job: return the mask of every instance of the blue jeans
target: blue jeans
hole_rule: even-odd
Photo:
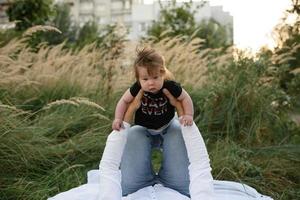
[[[173,119],[168,127],[159,132],[154,132],[142,126],[136,125],[129,129],[127,140],[123,154],[121,164],[121,169],[122,179],[121,183],[122,187],[122,195],[125,196],[145,187],[159,183],[165,186],[173,189],[189,197],[189,175],[188,168],[189,162],[185,145],[181,131],[180,125],[178,119]],[[157,175],[153,170],[151,159],[152,148],[158,145],[161,145],[163,158],[160,170]]]

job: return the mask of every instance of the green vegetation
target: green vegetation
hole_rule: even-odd
[[[159,41],[167,37],[175,37],[179,36],[183,40],[190,40],[194,38],[199,38],[203,40],[202,43],[203,43],[199,48],[203,49],[206,48],[218,48],[231,46],[234,42],[228,37],[229,33],[229,29],[227,27],[220,24],[213,19],[204,20],[199,23],[196,22],[195,15],[199,8],[198,7],[193,10],[191,2],[185,2],[180,6],[176,5],[176,0],[172,0],[167,5],[163,6],[161,2],[160,3],[161,8],[159,20],[153,22],[152,26],[148,30],[148,36],[145,38],[150,38],[155,41]]]
[[[111,121],[115,104],[121,93],[131,82],[131,63],[136,49],[129,42],[123,41],[122,51],[95,48],[95,44],[76,52],[64,49],[62,45],[52,47],[43,45],[37,52],[32,52],[22,40],[15,40],[0,49],[1,80],[0,85],[0,120],[0,137],[1,181],[7,183],[0,188],[3,199],[42,199],[86,182],[86,172],[97,167],[104,147],[106,138],[111,129]],[[156,43],[148,43],[165,55],[167,65],[192,96],[196,110],[195,120],[203,134],[210,153],[214,177],[218,179],[235,180],[243,182],[255,187],[261,192],[272,196],[276,199],[292,199],[299,195],[299,136],[299,127],[289,117],[290,104],[283,89],[281,89],[276,78],[269,76],[269,62],[243,57],[242,53],[237,61],[232,58],[232,50],[228,49],[222,56],[214,57],[216,49],[198,53],[197,40],[182,44],[178,38],[169,38]],[[160,159],[156,152],[153,158]]]
[[[26,30],[26,29],[35,25],[44,25],[50,18],[53,13],[52,8],[52,0],[14,0],[13,2],[12,0],[12,5],[8,8],[7,12],[10,21],[16,21],[16,30],[21,31]]]
[[[0,191],[2,200],[32,200],[43,199],[86,182],[86,171],[97,168],[105,144],[106,138],[110,132],[115,105],[121,94],[133,81],[132,66],[136,45],[129,41],[124,40],[124,35],[117,31],[118,26],[108,26],[104,32],[100,30],[96,40],[90,40],[85,44],[80,44],[80,48],[68,48],[67,41],[60,39],[51,44],[37,42],[38,48],[32,47],[27,43],[40,32],[57,34],[57,30],[47,26],[37,26],[29,29],[13,38],[7,38],[0,48]],[[195,121],[199,127],[207,145],[215,179],[239,181],[251,185],[259,191],[276,199],[287,200],[300,198],[300,124],[291,114],[299,115],[299,99],[300,77],[298,52],[299,28],[286,32],[286,38],[278,41],[278,47],[273,51],[264,49],[254,58],[231,48],[205,48],[202,40],[196,37],[186,40],[185,36],[167,36],[160,40],[154,38],[143,41],[143,45],[150,45],[163,54],[169,69],[174,73],[175,77],[191,95],[195,106]],[[160,155],[158,151],[153,154],[155,168],[159,166]],[[284,26],[299,27],[299,20],[299,14],[295,25],[281,24]],[[293,13],[299,13],[296,8]],[[89,31],[94,36],[95,32]]]

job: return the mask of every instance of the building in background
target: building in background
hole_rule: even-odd
[[[14,27],[14,24],[13,23],[9,23],[9,20],[7,14],[6,16],[6,11],[8,8],[10,4],[11,3],[7,0],[0,0],[0,29],[5,29]]]
[[[99,26],[107,24],[117,23],[118,22],[123,24],[128,31],[128,39],[137,39],[146,34],[148,28],[153,22],[159,18],[161,8],[159,2],[155,1],[151,4],[146,4],[141,0],[55,0],[56,3],[61,2],[66,3],[70,6],[71,14],[71,18],[74,23],[81,26],[90,21],[96,22]],[[210,6],[207,1],[198,11],[195,15],[196,21],[199,22],[204,19],[208,19],[212,18],[221,24],[227,26],[227,31],[231,41],[233,37],[233,17],[227,12],[223,11],[222,6]],[[9,5],[10,4],[8,0],[0,0],[0,28],[8,28],[14,23],[9,23],[8,18],[5,12]],[[196,9],[196,7],[202,5],[202,2],[198,1],[192,3],[192,9]],[[163,6],[165,6],[170,2],[166,1],[162,1]],[[178,5],[183,4],[178,1]]]
[[[132,7],[132,16],[131,21],[130,38],[134,39],[146,34],[147,28],[151,25],[154,20],[158,20],[161,8],[159,2],[156,1],[152,4],[134,4]],[[232,31],[233,33],[233,18],[228,12],[224,12],[221,6],[210,6],[208,2],[198,9],[197,7],[202,5],[202,2],[197,1],[192,3],[192,10],[199,10],[195,14],[195,19],[197,23],[205,19],[209,19],[211,18],[223,25],[227,27],[230,37],[233,38]],[[169,2],[165,1],[161,1],[163,6],[167,6]],[[179,7],[182,3],[178,2]]]
[[[73,22],[82,27],[87,21],[93,21],[100,25],[109,24],[118,22],[123,24],[129,32],[128,39],[137,39],[140,37],[145,35],[149,26],[153,23],[153,21],[158,19],[161,8],[159,2],[155,1],[151,4],[146,4],[141,0],[58,0],[56,1],[68,3],[71,7],[71,15]],[[204,19],[208,19],[212,18],[221,24],[227,26],[227,31],[231,41],[233,37],[233,17],[227,12],[223,11],[222,6],[210,6],[209,2],[206,2],[198,11],[195,15],[196,21],[199,22]],[[196,7],[202,5],[202,2],[198,1],[192,3],[192,9],[196,9]],[[168,1],[161,1],[164,6],[168,4]],[[178,5],[183,4],[178,1]]]
[[[72,20],[80,26],[82,26],[89,21],[93,21],[100,25],[113,23],[116,22],[121,22],[130,29],[132,13],[132,6],[138,2],[137,0],[56,0],[56,2],[61,2],[68,3],[71,7],[71,14]]]

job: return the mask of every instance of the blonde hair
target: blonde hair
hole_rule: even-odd
[[[165,80],[173,80],[174,78],[173,74],[165,67],[165,60],[163,56],[158,53],[153,49],[148,47],[143,47],[145,48],[139,49],[137,47],[137,56],[134,62],[134,66],[135,76],[137,80],[139,79],[138,68],[138,67],[142,67],[146,68],[149,75],[152,75],[157,70],[161,71],[160,72],[163,76]]]

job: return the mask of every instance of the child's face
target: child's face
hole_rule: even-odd
[[[156,93],[163,87],[163,81],[164,83],[163,77],[159,69],[153,72],[153,74],[148,74],[147,68],[143,67],[138,67],[137,71],[138,69],[139,80],[142,90],[147,92]]]

